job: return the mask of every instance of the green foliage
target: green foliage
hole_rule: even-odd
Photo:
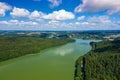
[[[46,39],[48,38],[44,39],[40,38],[26,37],[0,37],[0,61],[2,61],[17,57],[24,55],[29,54],[37,53],[44,49],[51,47],[57,46],[65,44],[69,42],[73,42],[75,40],[71,39],[66,39],[68,38],[64,39]]]
[[[94,43],[92,42],[91,44],[93,48],[90,52],[82,57],[82,58],[81,60],[81,56],[77,61],[76,73],[78,73],[80,74],[75,75],[75,78],[79,77],[80,75],[82,78],[83,79],[74,79],[77,80],[120,80],[120,75],[119,77],[120,71],[120,40],[116,40],[112,41],[103,41],[98,43]],[[78,66],[81,65],[81,62],[84,62],[82,63],[83,67]],[[80,72],[84,75],[81,75],[79,72]],[[79,67],[80,69],[77,68]]]
[[[77,61],[76,62],[76,66],[75,64],[76,69],[75,70],[75,80],[83,80],[83,75],[82,70],[83,66],[82,62],[83,64],[82,59],[83,59],[81,55]]]

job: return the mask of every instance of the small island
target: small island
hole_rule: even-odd
[[[77,61],[76,62],[75,68],[76,66],[74,80],[120,80],[120,75],[119,77],[120,73],[120,39],[115,39],[117,40],[109,41],[102,41],[97,43],[93,42],[90,43],[91,47],[92,45],[92,50],[88,53],[83,56],[79,57]]]
[[[58,46],[69,43],[69,42],[73,42],[75,41],[74,39],[66,38],[57,38],[59,39],[55,38],[57,39],[46,38],[30,37],[0,37],[0,62],[3,61],[13,58],[14,58],[28,54],[31,54],[38,53],[42,50],[46,49],[47,48]]]

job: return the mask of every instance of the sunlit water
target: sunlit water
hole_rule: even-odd
[[[0,63],[0,80],[74,80],[74,68],[75,62],[79,56],[80,56],[87,53],[91,48],[89,44],[89,42],[92,40],[86,40],[76,39],[76,42],[72,43],[69,43],[65,45],[57,47],[47,49],[40,52],[41,53],[27,55],[22,57],[17,58],[6,61]]]

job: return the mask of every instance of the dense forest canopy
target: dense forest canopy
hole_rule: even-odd
[[[52,39],[46,38],[42,39],[44,38],[40,38],[26,37],[0,37],[0,61],[9,60],[7,59],[18,57],[23,55],[37,53],[44,49],[51,47],[57,46],[65,44],[69,42],[73,42],[75,40],[68,38],[66,38],[62,39],[64,38],[59,39],[55,38],[57,39]]]
[[[75,78],[75,80],[120,80],[120,75],[119,77],[120,73],[120,39],[117,39],[113,41],[102,41],[97,43],[93,42],[90,43],[92,47],[92,50],[87,54],[81,57],[80,56],[76,63]]]

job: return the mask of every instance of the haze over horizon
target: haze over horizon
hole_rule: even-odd
[[[0,30],[120,30],[120,0],[0,0]]]

